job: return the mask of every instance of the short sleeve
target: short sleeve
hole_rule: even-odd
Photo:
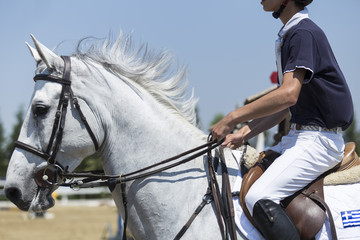
[[[286,49],[282,49],[289,52],[285,55],[289,56],[284,64],[284,73],[294,71],[298,68],[302,68],[308,70],[305,76],[304,83],[308,83],[313,77],[315,71],[316,57],[317,56],[316,51],[316,44],[312,35],[308,30],[299,29],[293,33],[289,34],[289,43]]]

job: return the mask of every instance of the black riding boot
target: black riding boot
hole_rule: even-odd
[[[270,200],[264,199],[260,199],[262,200],[257,201],[253,209],[253,218],[264,237],[268,240],[300,240],[299,234],[296,228],[291,220],[288,216],[283,208],[279,205]]]

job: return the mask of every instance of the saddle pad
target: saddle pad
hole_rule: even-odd
[[[360,240],[360,183],[355,184],[340,185],[330,186],[324,186],[324,190],[325,200],[329,206],[331,210],[335,224],[338,237],[338,239],[345,239]],[[316,235],[316,239],[325,240],[329,239],[330,233],[330,226],[328,221],[326,220],[324,225],[320,232]]]
[[[335,222],[338,239],[343,239],[360,240],[360,183],[331,186],[324,186],[324,191],[325,199],[331,210]],[[238,197],[234,197],[233,202],[235,210],[235,221],[238,229],[250,240],[263,240],[262,235],[257,230],[249,221],[243,212]],[[323,227],[316,236],[316,240],[327,240],[331,239],[330,225],[327,218]],[[232,190],[235,191],[240,191],[242,179],[240,169]],[[236,159],[240,155],[238,152],[233,152],[233,155]]]

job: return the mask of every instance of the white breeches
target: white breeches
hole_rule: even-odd
[[[272,164],[258,180],[253,184],[245,198],[245,201],[250,213],[253,214],[253,207],[258,200],[263,199],[269,199],[277,203],[301,189],[317,178],[321,174],[337,165],[342,160],[345,146],[341,133],[337,133],[321,131],[297,130],[292,129],[287,136],[284,136],[279,144],[269,149],[282,154]]]

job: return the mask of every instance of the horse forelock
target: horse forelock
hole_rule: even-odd
[[[187,72],[185,67],[177,67],[172,73],[173,63],[173,57],[168,51],[163,51],[156,53],[148,48],[146,44],[136,47],[130,35],[124,35],[122,32],[117,39],[113,40],[109,37],[105,39],[98,39],[91,37],[85,38],[79,41],[76,51],[74,56],[85,62],[97,62],[121,79],[125,78],[136,83],[141,86],[153,96],[156,100],[194,125],[196,124],[196,117],[195,108],[197,101],[194,97],[193,92],[190,97],[186,95],[187,77]]]

